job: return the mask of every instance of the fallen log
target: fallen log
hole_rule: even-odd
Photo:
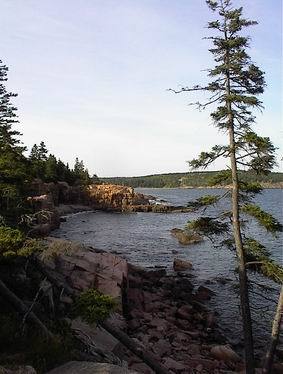
[[[107,320],[100,323],[101,327],[102,327],[122,343],[126,347],[137,356],[140,358],[151,368],[158,374],[169,374],[169,371],[157,361],[157,357],[151,353],[147,351],[145,351],[143,347],[139,345],[125,333],[119,329],[116,328],[110,323]]]
[[[13,306],[16,311],[23,315],[27,319],[36,324],[43,332],[48,339],[53,339],[54,335],[50,332],[40,319],[31,311],[29,309],[18,296],[16,296],[0,279],[0,294]]]
[[[169,374],[168,370],[158,362],[158,358],[151,353],[147,351],[145,351],[143,347],[138,344],[126,334],[126,333],[115,327],[110,323],[106,321],[100,323],[101,326],[123,344],[127,348],[137,356],[158,374]],[[58,288],[61,288],[65,293],[71,297],[73,297],[77,294],[62,278],[62,277],[53,270],[45,268],[38,258],[34,258],[35,263],[39,271],[53,284]]]

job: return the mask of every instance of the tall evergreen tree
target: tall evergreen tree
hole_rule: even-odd
[[[46,146],[44,142],[42,140],[39,145],[35,144],[33,146],[30,153],[29,160],[31,163],[31,173],[33,177],[38,178],[45,180],[46,168],[46,162],[48,159],[48,151]]]
[[[38,148],[38,154],[39,160],[44,161],[46,161],[48,157],[48,150],[44,142],[45,141],[41,141]]]
[[[45,167],[45,171],[44,180],[48,182],[54,182],[58,181],[57,164],[57,160],[55,156],[51,154],[50,154],[46,162]]]
[[[39,157],[38,152],[38,148],[37,144],[34,144],[31,149],[30,156],[29,154],[29,158],[31,161],[35,161],[38,160]]]
[[[260,271],[267,275],[271,275],[275,280],[282,279],[282,269],[268,259],[267,252],[263,246],[254,239],[244,235],[242,228],[241,213],[247,214],[253,217],[269,231],[274,232],[283,228],[272,216],[263,211],[258,207],[251,204],[251,197],[261,190],[260,186],[240,180],[238,170],[242,166],[257,173],[268,173],[275,164],[275,149],[269,138],[259,136],[251,129],[256,119],[252,111],[263,106],[257,96],[263,92],[265,85],[264,74],[251,60],[247,52],[249,45],[249,38],[242,35],[242,30],[247,27],[256,24],[257,22],[245,19],[242,15],[243,8],[233,8],[231,0],[205,0],[209,7],[214,13],[218,14],[218,19],[209,23],[207,27],[213,31],[213,36],[209,37],[212,42],[213,46],[210,50],[216,63],[215,68],[209,69],[208,77],[212,80],[205,86],[184,87],[179,91],[173,90],[176,94],[180,92],[201,91],[211,93],[206,103],[196,103],[199,108],[203,109],[216,103],[217,107],[211,114],[214,125],[228,135],[228,145],[215,145],[209,152],[202,152],[198,158],[190,162],[190,166],[195,169],[207,167],[221,156],[230,159],[230,168],[214,179],[215,184],[226,180],[232,184],[231,199],[232,208],[230,213],[217,218],[211,217],[203,217],[190,223],[189,228],[207,235],[212,234],[221,234],[229,232],[229,221],[232,220],[232,229],[233,241],[226,239],[225,243],[234,248],[237,254],[240,290],[240,294],[247,373],[254,373],[254,355],[252,325],[250,308],[247,272],[247,266],[256,264]],[[215,203],[221,198],[208,196],[198,200],[195,206],[204,206]]]
[[[86,185],[91,183],[91,179],[89,175],[88,170],[86,169],[82,160],[81,161],[76,157],[73,171],[75,176],[77,180],[77,183],[81,184]]]
[[[11,99],[18,95],[7,91],[5,84],[7,77],[8,68],[0,61],[0,215],[9,216],[14,215],[21,205],[21,198],[26,178],[27,180],[26,159],[23,155],[24,148],[19,140],[20,132],[15,129],[14,125],[18,123],[16,112],[17,108],[11,103]]]

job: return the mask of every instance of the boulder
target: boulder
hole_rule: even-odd
[[[82,361],[71,361],[67,363],[50,371],[45,374],[139,374],[135,371],[129,370],[125,368],[119,366],[106,363],[98,363]]]
[[[192,263],[188,261],[175,258],[173,262],[173,267],[174,271],[184,271],[190,269],[192,269]]]
[[[189,320],[192,319],[192,315],[194,311],[192,306],[190,305],[183,305],[178,309],[176,313],[176,317],[180,318],[181,319]]]
[[[172,236],[173,236],[178,240],[180,244],[185,245],[194,244],[199,242],[203,240],[201,236],[199,234],[191,232],[177,228],[173,228],[171,231]]]
[[[197,300],[202,301],[210,300],[213,295],[214,297],[215,293],[215,292],[204,286],[199,286],[197,290],[195,297],[196,295]]]
[[[159,339],[157,343],[155,343],[153,347],[153,351],[159,356],[157,357],[162,357],[165,355],[170,355],[171,351],[172,348],[170,343],[164,339]]]
[[[173,359],[169,357],[165,359],[164,360],[164,365],[167,369],[177,371],[182,371],[187,370],[187,367],[182,363],[178,362]]]
[[[237,362],[241,361],[241,359],[238,354],[234,351],[233,351],[231,347],[227,345],[219,345],[212,347],[210,352],[212,357],[213,357],[218,360],[220,360],[226,362]]]

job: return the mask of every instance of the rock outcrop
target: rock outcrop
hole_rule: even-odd
[[[71,287],[74,291],[79,293],[89,288],[95,288],[105,294],[111,296],[117,300],[122,311],[122,299],[127,283],[128,266],[125,260],[113,254],[105,252],[97,251],[91,248],[68,241],[54,238],[47,238],[47,248],[40,257],[40,260],[47,269],[60,276],[64,283]]]
[[[177,228],[173,228],[171,231],[172,236],[173,236],[178,240],[180,244],[185,245],[193,244],[201,242],[203,240],[201,236],[199,234],[191,232],[181,229]]]
[[[88,188],[88,192],[91,206],[95,209],[107,210],[112,211],[128,211],[132,209],[130,207],[137,205],[149,205],[149,200],[144,195],[135,193],[133,188],[125,186],[114,185],[110,184],[104,184],[100,185],[90,185]]]
[[[32,216],[31,222],[27,222],[30,224],[31,228],[29,235],[34,236],[45,236],[49,234],[53,230],[60,226],[60,217],[58,212],[55,207],[53,197],[51,193],[47,193],[42,195],[30,197],[29,196],[28,201],[34,212]]]
[[[60,204],[88,204],[88,194],[83,186],[70,186],[68,183],[59,181],[55,183],[56,182],[44,183],[39,179],[35,179],[30,186],[30,194],[32,197],[46,194],[51,195],[54,205],[57,206]]]
[[[32,236],[46,236],[53,230],[59,227],[60,223],[60,216],[62,211],[73,212],[77,212],[76,208],[67,209],[68,206],[79,206],[81,210],[85,210],[89,202],[88,194],[86,193],[85,189],[80,186],[70,186],[65,182],[58,182],[44,183],[39,179],[35,179],[30,186],[30,195],[27,200],[33,212],[30,216],[30,220],[27,216],[28,223],[31,228],[29,234]],[[63,204],[64,209],[60,208]]]
[[[191,262],[188,261],[175,258],[173,262],[173,267],[174,271],[184,271],[190,269],[192,269],[193,266]]]

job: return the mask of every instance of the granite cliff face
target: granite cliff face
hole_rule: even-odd
[[[111,184],[103,184],[101,185],[90,185],[87,190],[90,200],[90,204],[94,209],[98,209],[112,211],[130,211],[133,206],[142,205],[149,205],[149,198],[142,194],[135,193],[133,188],[129,187]]]

